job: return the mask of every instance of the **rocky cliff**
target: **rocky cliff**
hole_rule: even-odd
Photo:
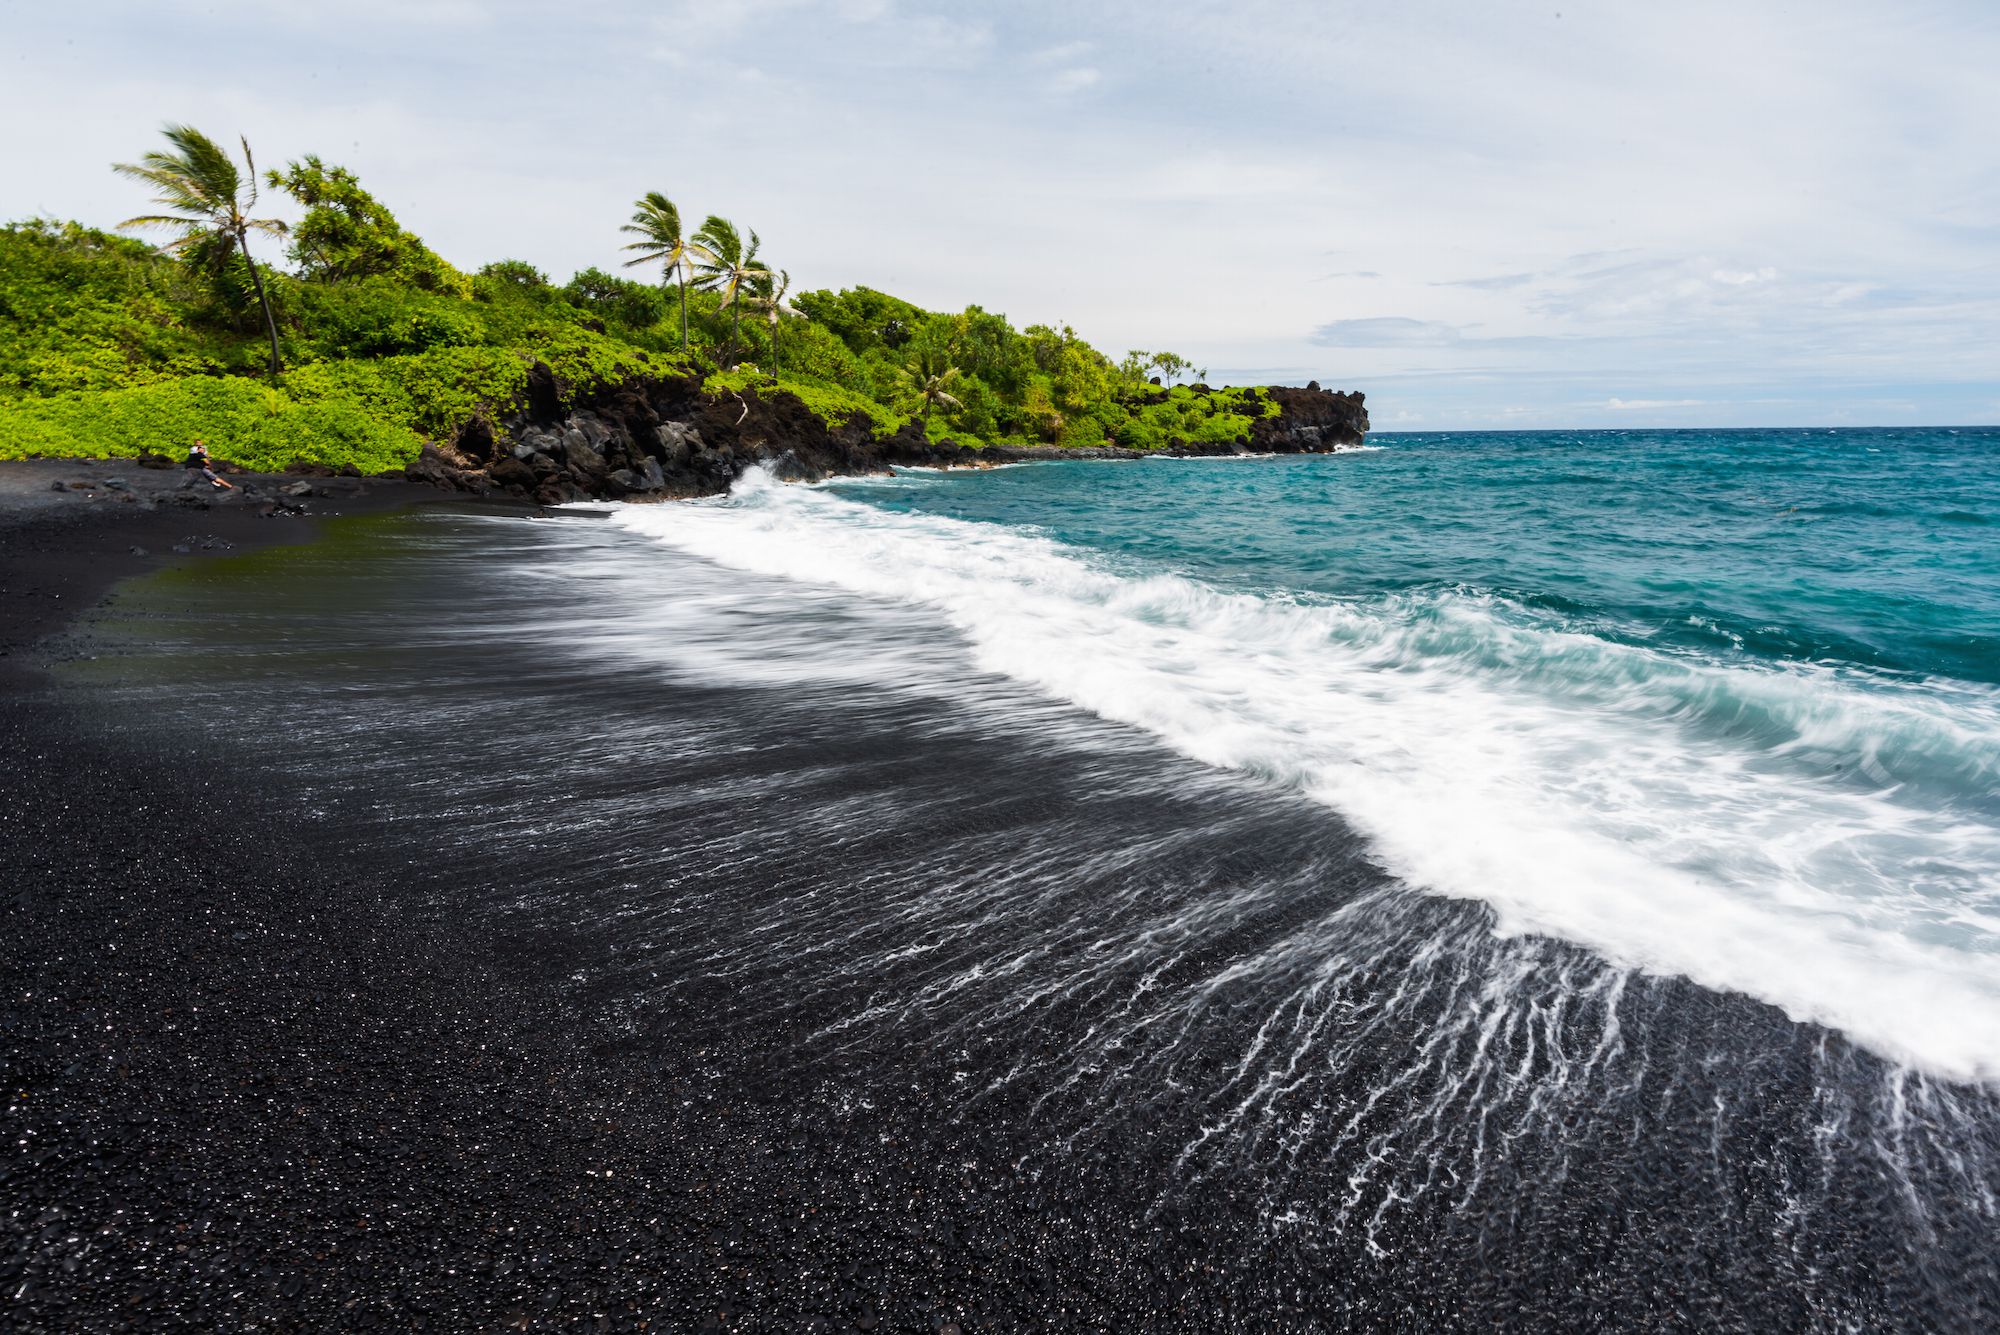
[[[891,465],[978,466],[1029,459],[1143,457],[1150,452],[1117,448],[989,447],[982,449],[927,439],[913,421],[894,435],[878,438],[860,415],[832,427],[793,396],[781,391],[705,392],[693,378],[662,377],[572,396],[568,407],[550,368],[538,364],[531,371],[525,400],[511,416],[497,422],[481,416],[465,423],[446,446],[428,445],[407,472],[413,479],[475,493],[501,492],[550,504],[590,498],[675,498],[722,492],[748,468],[768,463],[783,477],[798,480],[881,472]],[[1247,444],[1176,446],[1163,452],[1178,455],[1329,452],[1361,445],[1368,426],[1363,394],[1322,391],[1315,383],[1303,389],[1278,387],[1260,391],[1279,411],[1257,421]]]

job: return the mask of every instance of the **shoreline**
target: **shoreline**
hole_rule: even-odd
[[[325,519],[429,506],[473,505],[526,513],[548,504],[519,491],[423,466],[437,457],[429,451],[407,474],[362,477],[301,473],[255,473],[224,466],[235,491],[190,486],[184,469],[149,467],[132,458],[40,458],[0,460],[0,600],[9,610],[0,620],[0,691],[40,675],[32,660],[124,580],[172,562],[314,541]],[[791,482],[893,474],[898,468],[919,471],[982,471],[1033,463],[1278,458],[1297,452],[1260,451],[1241,447],[1138,449],[990,446],[983,449],[934,450],[920,458],[850,458],[847,467],[786,474],[790,455],[731,461],[740,470],[768,464]],[[724,493],[741,471],[731,471],[715,488],[683,493],[643,493],[614,497],[576,492],[565,499],[662,503]],[[1343,446],[1311,451],[1329,456],[1361,452],[1366,446]]]
[[[505,496],[474,497],[403,478],[306,477],[290,474],[226,473],[238,491],[185,488],[183,469],[149,469],[130,459],[35,459],[0,461],[0,607],[0,692],[42,679],[35,661],[122,581],[175,562],[315,540],[325,519],[441,504],[478,504],[516,510],[532,508]],[[302,495],[284,490],[304,486]]]
[[[1866,1052],[1751,999],[1667,977],[1623,977],[1579,946],[1495,936],[1481,907],[1401,888],[1340,817],[987,674],[935,689],[934,626],[920,613],[817,597],[626,539],[612,524],[496,524],[475,497],[359,487],[308,519],[216,506],[215,548],[131,558],[127,502],[51,494],[86,556],[59,607],[126,560],[191,562],[190,577],[131,587],[54,651],[96,659],[0,685],[0,745],[9,756],[0,983],[12,999],[0,1037],[12,1119],[0,1285],[29,1329],[235,1323],[336,1327],[886,1330],[1159,1329],[1655,1324],[1647,1274],[1688,1261],[1686,1301],[1728,1328],[1956,1328],[1985,1308],[1983,1216],[1931,1159],[1888,1170],[1864,1152],[1887,1068]],[[1808,1271],[1767,1226],[1784,1193],[1705,1192],[1680,1164],[1725,1159],[1830,1184]],[[1336,991],[1279,1050],[1308,1081],[1241,1123],[1243,1063],[1319,977]],[[318,520],[406,502],[437,508],[270,560],[200,561],[333,529]],[[1916,1127],[1925,1154],[1974,1148],[1994,1121],[1982,1101]],[[1398,1154],[1360,1159],[1318,1107],[1359,1119]],[[1486,1080],[1499,1081],[1464,1128],[1436,1112]],[[1933,1211],[1921,1244],[1894,1207],[1903,1191]],[[1858,1129],[1831,1149],[1818,1134],[1830,1105]],[[1588,1066],[1537,1067],[1541,1054],[1590,1051]],[[1418,1060],[1448,1040],[1473,1066]],[[1271,1158],[1266,1134],[1298,1135],[1299,1153]],[[1519,1147],[1488,1157],[1487,1118]],[[1434,1173],[1469,1186],[1426,1194]]]

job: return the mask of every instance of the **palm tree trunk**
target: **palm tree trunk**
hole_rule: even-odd
[[[729,351],[729,363],[730,369],[735,369],[740,331],[740,316],[741,306],[740,301],[732,301],[731,305],[732,313],[732,324]]]
[[[238,230],[237,238],[253,280],[253,284],[260,303],[269,341],[269,366],[272,379],[277,380],[282,373],[275,320],[260,272],[248,250],[246,233]]]
[[[681,323],[682,329],[682,353],[687,354],[689,341],[688,328],[687,297],[685,263],[677,267],[679,279]]]

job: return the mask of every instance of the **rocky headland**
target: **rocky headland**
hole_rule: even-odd
[[[1265,388],[1252,393],[1277,410],[1255,421],[1248,440],[1224,444],[1180,442],[1161,449],[976,446],[928,438],[914,419],[892,435],[878,436],[862,414],[831,425],[795,396],[782,390],[705,391],[696,378],[665,376],[565,395],[551,369],[537,363],[522,402],[503,415],[471,417],[447,443],[427,445],[406,473],[414,480],[473,494],[498,494],[549,504],[591,499],[668,499],[720,493],[752,466],[768,465],[786,480],[814,481],[834,476],[880,473],[892,466],[978,467],[1033,460],[1212,456],[1234,454],[1329,453],[1361,446],[1369,425],[1363,394],[1326,391],[1317,386]]]

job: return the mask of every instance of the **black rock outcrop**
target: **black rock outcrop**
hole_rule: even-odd
[[[1262,391],[1269,401],[1277,403],[1279,414],[1258,420],[1252,430],[1252,448],[1258,452],[1281,453],[1304,452],[1324,452],[1361,447],[1369,425],[1365,407],[1365,396],[1360,392],[1344,393],[1321,390],[1315,380],[1304,388],[1276,386]]]
[[[410,479],[473,493],[500,492],[548,504],[595,498],[674,498],[719,493],[750,468],[768,464],[789,481],[883,472],[891,465],[978,466],[1031,459],[1143,457],[1150,452],[1121,448],[973,447],[929,439],[915,422],[880,438],[863,415],[831,426],[793,395],[780,391],[707,392],[695,377],[661,376],[575,393],[566,409],[561,385],[547,365],[532,366],[524,398],[502,420],[474,416],[445,444],[427,444],[406,471]],[[1248,442],[1179,446],[1162,452],[1181,455],[1326,452],[1359,446],[1369,425],[1362,395],[1322,391],[1279,387],[1257,392],[1280,411],[1257,421]]]

